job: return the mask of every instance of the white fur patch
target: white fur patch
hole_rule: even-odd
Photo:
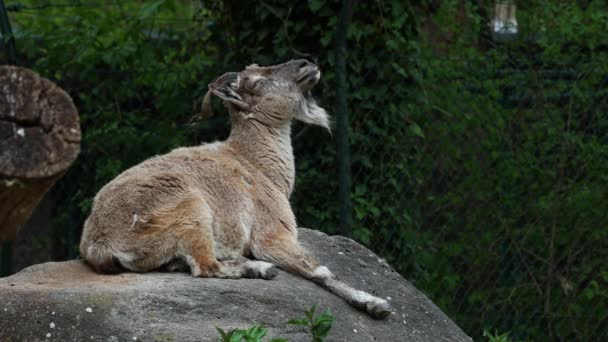
[[[237,74],[236,80],[229,85],[232,89],[236,89],[235,90],[239,88],[240,82],[240,76],[241,75]]]
[[[261,273],[265,273],[274,266],[272,263],[261,261],[248,261],[248,263],[250,267],[255,269],[259,272]]]
[[[317,104],[313,98],[303,100],[300,107],[300,108],[296,116],[296,119],[306,123],[317,125],[321,126],[331,131],[329,117],[326,111]]]
[[[365,302],[365,303],[369,302],[375,298],[377,298],[363,291],[355,290],[353,290],[352,293],[351,292],[353,298],[358,302]]]
[[[211,152],[216,153],[220,151],[223,145],[223,143],[218,141],[215,142],[206,144],[204,146],[207,150]]]
[[[352,298],[357,302],[362,303],[387,303],[387,301],[383,299],[373,296],[366,292],[358,290],[352,290],[351,293]]]
[[[202,272],[200,267],[198,263],[192,256],[188,255],[186,255],[184,259],[190,267],[190,268],[192,275],[196,277],[201,275]]]
[[[135,260],[135,256],[131,254],[122,252],[114,252],[113,255],[119,259],[121,263],[127,263],[131,262]]]
[[[148,221],[146,220],[141,219],[137,214],[134,214],[133,217],[133,221],[131,226],[130,229],[134,229],[136,226],[138,222],[144,223],[148,223]]]
[[[89,246],[87,249],[87,255],[92,258],[97,258],[97,256],[95,248],[93,246]]]
[[[333,273],[326,267],[324,266],[320,266],[316,268],[313,273],[315,277],[324,278],[329,278],[333,277]]]
[[[256,82],[257,80],[264,79],[265,77],[258,75],[252,75],[248,76],[249,78],[249,82],[252,84]]]
[[[255,207],[253,203],[249,198],[245,202],[244,207],[240,215],[239,214],[239,219],[240,227],[243,233],[243,237],[244,241],[242,242],[250,242],[251,238],[251,233],[254,222],[254,220],[251,213],[255,212]]]
[[[113,257],[117,258],[120,264],[124,267],[128,269],[133,270],[130,263],[135,260],[135,256],[131,254],[119,251],[115,251],[117,250],[111,246],[99,245],[92,245],[87,248],[87,258],[94,259],[100,261],[108,257]]]
[[[318,70],[316,74],[315,75],[315,84],[320,80],[321,76],[321,71]]]
[[[247,242],[249,242],[251,238],[251,231],[252,225],[249,218],[247,214],[244,214],[240,216],[240,223],[241,229],[243,233],[244,239]]]
[[[133,216],[133,220],[132,224],[130,228],[133,229],[137,223],[138,219],[139,219],[137,214],[134,214]]]

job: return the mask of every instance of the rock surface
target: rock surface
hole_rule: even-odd
[[[288,319],[303,316],[303,310],[316,303],[321,310],[329,309],[336,319],[327,341],[470,341],[468,337],[425,296],[390,268],[386,263],[364,247],[347,238],[331,237],[319,232],[301,228],[300,239],[306,247],[343,280],[357,288],[389,299],[395,312],[384,320],[376,320],[351,307],[347,303],[315,284],[282,271],[275,280],[245,279],[232,280],[191,278],[188,274],[164,273],[105,275],[96,274],[80,261],[52,262],[32,266],[13,276],[0,279],[0,341],[217,341],[219,336],[215,329],[245,328],[258,324],[267,327],[270,337],[283,337],[293,341],[311,341],[302,327],[284,324]]]

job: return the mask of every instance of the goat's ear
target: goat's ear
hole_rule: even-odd
[[[325,110],[326,109],[321,108],[312,97],[309,94],[301,104],[300,109],[296,116],[297,120],[307,123],[321,126],[325,128],[331,132],[330,121],[329,116]]]
[[[239,74],[235,72],[231,72],[225,74],[221,76],[208,86],[210,92],[217,96],[224,101],[236,107],[240,110],[248,110],[249,106],[238,92],[240,79]]]

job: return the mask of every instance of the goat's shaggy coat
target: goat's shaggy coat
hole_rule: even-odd
[[[232,132],[226,141],[185,148],[179,148],[165,155],[151,158],[127,170],[100,190],[95,198],[91,214],[85,223],[80,249],[83,257],[99,272],[108,273],[118,272],[123,268],[138,272],[144,272],[164,267],[174,270],[187,267],[193,276],[229,278],[252,277],[271,279],[277,275],[274,265],[319,283],[357,307],[366,310],[375,317],[384,317],[391,313],[387,301],[353,289],[341,282],[298,244],[296,221],[288,200],[294,185],[295,171],[289,124],[295,119],[329,128],[327,113],[310,97],[310,89],[319,81],[320,73],[316,66],[301,59],[270,67],[251,66],[239,73],[228,73],[209,85],[210,92],[223,99],[230,112]]]

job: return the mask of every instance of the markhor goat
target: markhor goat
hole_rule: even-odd
[[[296,221],[289,202],[294,183],[295,172],[290,133],[291,120],[295,119],[329,128],[328,114],[312,98],[310,90],[319,80],[321,74],[317,66],[304,60],[296,60],[265,68],[253,64],[243,71],[225,74],[209,85],[209,91],[224,101],[229,111],[232,127],[231,134],[226,141],[176,149],[165,155],[153,157],[127,170],[100,190],[95,198],[91,214],[85,223],[80,249],[82,255],[97,272],[112,273],[125,269],[137,272],[145,272],[165,267],[173,270],[188,267],[194,277],[240,278],[244,277],[270,279],[278,275],[275,265],[322,285],[351,304],[375,317],[385,317],[390,314],[390,307],[385,300],[354,289],[340,281],[298,244]]]

